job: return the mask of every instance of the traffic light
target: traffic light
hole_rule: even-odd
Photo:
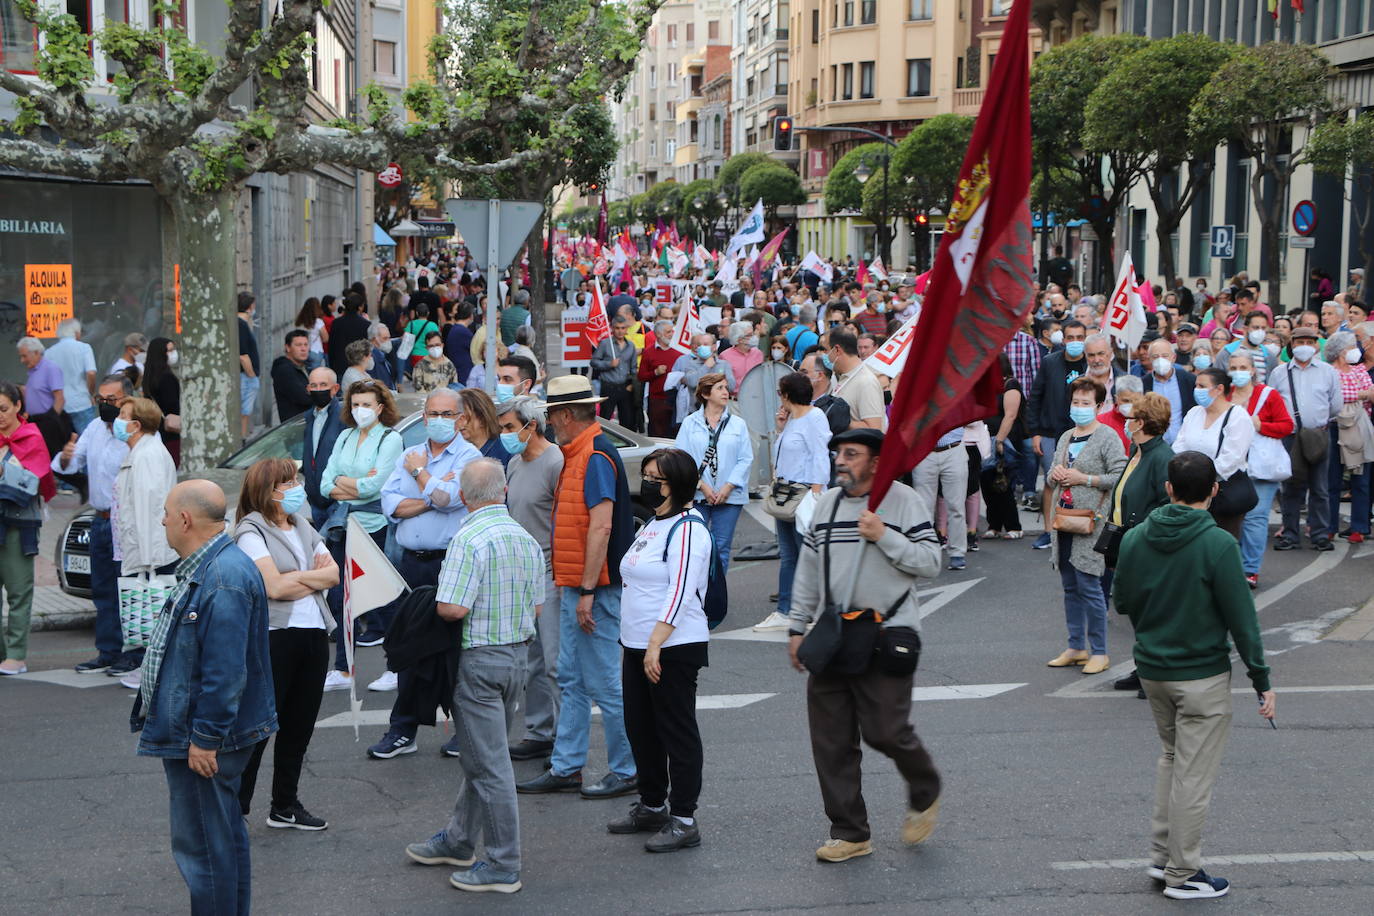
[[[775,116],[774,125],[774,150],[787,152],[792,150],[792,143],[793,121],[790,116]]]
[[[924,212],[916,214],[916,223],[923,227],[927,225],[928,221],[928,215]]]
[[[600,184],[597,182],[591,182],[586,187],[586,189],[588,196],[594,195],[600,191]]]

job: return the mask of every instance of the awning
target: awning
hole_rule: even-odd
[[[374,245],[389,247],[395,247],[397,243],[379,224],[374,223],[373,234]]]
[[[390,230],[391,237],[412,237],[425,235],[425,230],[410,219],[403,219]]]

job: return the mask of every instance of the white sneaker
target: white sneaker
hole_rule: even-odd
[[[327,674],[323,688],[325,692],[332,691],[348,690],[352,684],[352,677],[345,672],[334,669]]]
[[[382,674],[379,678],[368,684],[368,690],[375,692],[386,692],[398,690],[398,677],[396,673],[388,671]]]
[[[754,632],[781,630],[787,630],[790,626],[790,621],[789,617],[774,611],[763,620],[752,628]]]
[[[137,690],[141,689],[141,668],[131,671],[120,677],[119,681],[122,686],[132,690]]]

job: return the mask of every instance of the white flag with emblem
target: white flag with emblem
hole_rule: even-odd
[[[732,257],[747,244],[765,241],[763,204],[760,198],[749,215],[741,225],[739,229],[730,240],[726,250],[727,257]]]
[[[1135,284],[1135,274],[1131,257],[1127,250],[1115,286],[1106,308],[1104,318],[1104,328],[1115,340],[1123,342],[1128,350],[1135,350],[1148,326],[1144,305]]]
[[[350,679],[350,702],[356,741],[359,736],[359,715],[362,703],[356,696],[356,679],[354,633],[354,621],[371,611],[383,607],[408,590],[407,584],[354,515],[349,515],[346,523],[344,593],[344,623],[341,636],[344,640]]]

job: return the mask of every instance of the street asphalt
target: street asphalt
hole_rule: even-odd
[[[528,914],[731,913],[1163,913],[1210,906],[1167,901],[1144,872],[1157,740],[1146,703],[1111,689],[1111,678],[1044,666],[1064,645],[1059,579],[1028,538],[986,542],[963,573],[944,572],[926,587],[925,645],[912,717],[945,779],[940,827],[924,846],[908,850],[897,839],[903,811],[899,779],[885,756],[865,754],[865,785],[876,850],[873,856],[838,865],[818,864],[813,851],[827,836],[807,738],[803,677],[787,667],[782,638],[747,630],[771,609],[777,561],[738,561],[731,572],[731,612],[711,645],[711,665],[699,677],[706,764],[700,821],[703,846],[662,857],[643,852],[643,837],[608,835],[604,823],[624,812],[629,799],[595,802],[572,796],[520,796],[525,890],[513,896],[465,894],[447,885],[448,868],[415,866],[402,849],[443,827],[460,781],[460,762],[438,755],[447,732],[422,728],[418,754],[381,762],[364,757],[385,726],[369,723],[355,742],[344,693],[327,693],[300,787],[304,804],[331,824],[320,834],[265,827],[268,754],[250,827],[255,910],[267,914],[431,913],[451,909]],[[1235,719],[1203,841],[1208,870],[1233,882],[1231,897],[1214,905],[1244,914],[1374,913],[1374,821],[1370,799],[1371,723],[1374,719],[1374,642],[1322,638],[1371,599],[1374,546],[1341,546],[1336,553],[1268,553],[1257,598],[1278,697],[1276,731],[1259,719],[1243,668],[1234,669]],[[179,913],[187,910],[184,887],[169,854],[165,784],[158,761],[137,757],[126,722],[132,695],[106,678],[65,673],[92,654],[89,631],[35,633],[28,676],[0,681],[4,715],[0,744],[0,913]],[[1130,626],[1113,613],[1108,641],[1114,666],[1129,668]],[[596,719],[588,779],[604,773],[604,746]],[[362,682],[382,671],[381,649],[362,649]],[[366,694],[363,715],[384,718],[391,694]],[[767,540],[752,514],[741,524],[740,543]],[[517,779],[538,773],[539,763],[517,763]]]

